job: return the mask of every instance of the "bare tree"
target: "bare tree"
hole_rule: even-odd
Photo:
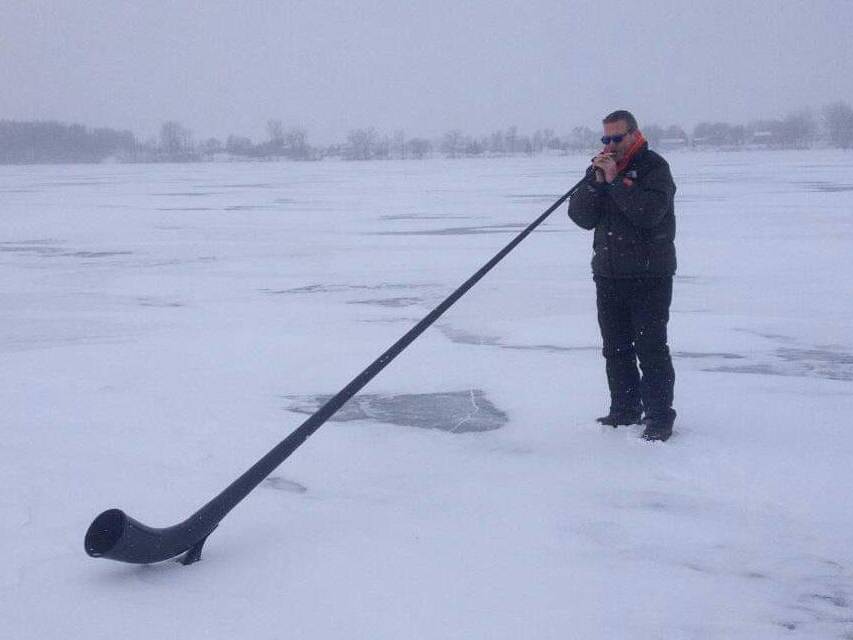
[[[462,153],[463,153],[465,144],[464,137],[461,130],[455,129],[445,133],[441,140],[440,149],[448,158],[455,158]]]
[[[363,129],[358,129],[350,131],[347,137],[347,144],[344,156],[350,160],[368,160],[372,159],[376,156],[379,143],[379,136],[377,132],[373,127]]]
[[[253,147],[251,139],[244,137],[233,135],[229,135],[226,142],[226,149],[230,154],[237,155],[242,155],[246,156],[251,155]]]
[[[845,149],[853,148],[853,109],[846,102],[838,102],[824,107],[824,116],[827,133],[830,142],[833,146]]]
[[[506,152],[506,145],[503,131],[499,130],[492,133],[489,140],[488,149],[492,154],[502,154]]]
[[[573,151],[587,151],[596,147],[599,143],[599,139],[600,135],[595,133],[588,126],[578,126],[573,128],[568,137],[567,144],[567,148]]]
[[[485,141],[474,138],[466,138],[464,145],[464,152],[466,156],[472,156],[474,157],[482,155],[486,149]]]
[[[297,127],[293,127],[283,132],[283,145],[286,155],[292,159],[300,160],[304,160],[309,158],[311,154],[310,148],[307,142],[307,134],[304,129]]]
[[[665,136],[665,130],[660,125],[652,123],[654,124],[649,124],[642,127],[642,131],[645,138],[651,147],[658,147],[661,141]]]
[[[408,150],[406,145],[405,132],[402,130],[396,130],[393,135],[391,145],[391,154],[401,159],[406,159]]]
[[[804,109],[788,115],[777,125],[776,132],[780,145],[784,147],[801,149],[809,147],[814,141],[817,130],[817,125],[814,117],[810,110]]]
[[[507,129],[505,136],[506,151],[510,153],[516,153],[518,150],[518,134],[516,126],[512,126]]]
[[[543,130],[536,130],[533,135],[531,143],[533,148],[533,152],[538,153],[549,147],[554,137],[554,133],[552,129],[545,129]]]
[[[167,121],[162,124],[160,132],[160,148],[161,152],[171,159],[183,159],[193,151],[192,132],[175,121]]]
[[[391,152],[391,139],[387,135],[383,135],[378,138],[374,151],[374,158],[379,159],[388,159]]]
[[[199,149],[201,153],[209,156],[220,152],[224,149],[222,143],[219,139],[212,137],[204,141],[200,144]]]
[[[274,146],[279,148],[283,146],[284,140],[284,128],[281,120],[268,120],[267,125],[267,131],[269,140]]]
[[[260,146],[259,144],[258,154],[273,157],[279,157],[284,154],[284,128],[281,120],[271,119],[267,121],[267,128],[268,141]]]
[[[420,138],[413,138],[408,141],[406,146],[413,157],[417,159],[422,159],[432,151],[432,144],[428,139]]]

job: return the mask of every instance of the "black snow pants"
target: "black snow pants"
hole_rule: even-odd
[[[611,411],[632,413],[644,410],[646,419],[672,424],[676,414],[673,408],[674,382],[675,375],[667,343],[667,326],[672,295],[672,277],[614,278],[595,276],[598,318],[603,340],[603,352],[606,362],[606,371],[611,397]],[[636,366],[638,358],[642,376]]]

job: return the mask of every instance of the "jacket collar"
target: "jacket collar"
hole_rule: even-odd
[[[648,144],[642,133],[638,130],[638,135],[636,140],[628,150],[625,156],[617,165],[617,171],[621,173],[632,164],[634,159],[645,152],[648,148]]]

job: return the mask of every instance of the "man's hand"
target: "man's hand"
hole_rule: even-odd
[[[617,166],[612,153],[600,152],[592,161],[592,165],[599,169],[596,173],[596,179],[598,182],[605,181],[609,183],[615,179],[618,172],[617,170]]]

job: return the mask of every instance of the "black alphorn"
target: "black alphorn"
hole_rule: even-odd
[[[218,495],[183,522],[166,528],[153,528],[143,524],[115,508],[105,511],[96,517],[86,532],[84,543],[86,553],[93,557],[140,564],[154,563],[183,555],[179,562],[190,564],[200,559],[202,548],[207,538],[229,512],[352,397],[358,392],[437,319],[577,190],[587,180],[586,176],[528,226],[481,268],[296,429]]]

